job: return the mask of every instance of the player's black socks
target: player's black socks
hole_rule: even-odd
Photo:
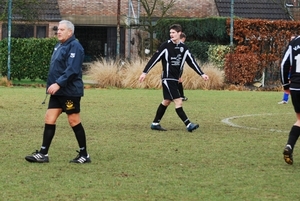
[[[40,151],[40,153],[44,154],[48,154],[49,148],[53,138],[55,134],[56,125],[45,124],[44,128],[43,139],[42,145]]]
[[[180,107],[175,109],[176,111],[176,112],[180,118],[184,123],[186,126],[190,123],[190,121],[183,110],[183,109],[184,108]]]
[[[84,156],[87,156],[86,142],[86,138],[85,131],[81,123],[77,124],[76,126],[72,127],[73,130],[75,134],[78,144],[80,148],[80,154]]]
[[[156,115],[153,121],[155,123],[159,123],[161,120],[167,108],[167,106],[164,106],[161,102],[157,110]]]
[[[182,97],[184,97],[183,85],[181,81],[179,84],[178,82],[178,89],[181,96]]]
[[[300,133],[300,127],[294,125],[291,129],[291,131],[290,131],[288,140],[287,144],[291,145],[292,149],[293,149],[299,137]]]

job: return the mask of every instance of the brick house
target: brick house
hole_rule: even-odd
[[[116,55],[117,39],[117,20],[118,0],[45,0],[40,10],[38,22],[31,26],[25,26],[21,16],[13,13],[13,25],[15,32],[12,32],[12,37],[51,37],[55,36],[57,28],[57,24],[60,20],[65,19],[72,21],[75,25],[75,34],[84,47],[86,52],[86,61],[90,61],[92,56],[101,57],[113,57]],[[136,31],[138,28],[138,19],[144,17],[144,11],[139,0],[120,0],[120,55],[127,58],[132,58],[136,57],[138,49]],[[168,12],[167,17],[200,18],[214,16],[230,16],[230,4],[231,0],[177,0],[172,8]],[[235,0],[235,16],[250,18],[254,18],[271,19],[275,16],[280,19],[290,19],[286,11],[272,0]],[[7,37],[7,22],[0,22],[0,39]],[[298,0],[290,0],[292,2],[285,6],[289,8],[298,6]],[[0,11],[4,11],[5,5],[0,6]],[[159,16],[160,13],[156,10],[153,14]],[[170,0],[163,0],[167,2]]]

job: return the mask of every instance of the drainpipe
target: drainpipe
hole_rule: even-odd
[[[233,44],[233,23],[234,9],[234,0],[231,0],[231,10],[230,25],[230,45],[232,48]]]
[[[10,75],[11,71],[10,73],[11,67],[10,65],[11,61],[11,26],[12,10],[12,0],[9,0],[8,3],[9,3],[8,8],[8,59],[7,66],[8,70],[7,75],[7,79],[10,80]]]
[[[128,12],[127,23],[128,28],[129,26],[128,40],[127,38],[128,43],[127,48],[128,46],[128,58],[130,61],[131,57],[131,42],[130,44],[131,38],[131,4],[132,6],[131,0],[128,0]]]
[[[116,52],[116,56],[117,62],[120,58],[120,8],[121,0],[118,0],[117,16],[117,43]]]

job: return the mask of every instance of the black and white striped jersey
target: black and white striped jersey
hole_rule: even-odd
[[[178,80],[181,76],[183,72],[184,63],[187,62],[187,63],[194,71],[200,75],[204,74],[199,66],[196,62],[193,56],[190,52],[185,44],[180,42],[179,44],[175,44],[172,40],[167,40],[169,41],[164,42],[155,53],[151,58],[145,67],[143,71],[143,73],[147,73],[154,67],[157,62],[161,61],[162,63],[162,79],[167,80]]]
[[[300,36],[298,36],[290,42],[284,53],[280,68],[280,75],[282,84],[284,88],[285,89],[296,90],[300,91]]]

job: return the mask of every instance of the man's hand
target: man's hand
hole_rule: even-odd
[[[209,76],[205,74],[204,74],[200,76],[202,76],[202,77],[205,81],[209,79]]]
[[[48,89],[47,88],[47,93],[53,95],[60,89],[60,87],[57,83],[53,83],[55,84],[50,85]]]
[[[142,82],[143,82],[147,74],[146,73],[142,73],[139,78],[139,81]]]

